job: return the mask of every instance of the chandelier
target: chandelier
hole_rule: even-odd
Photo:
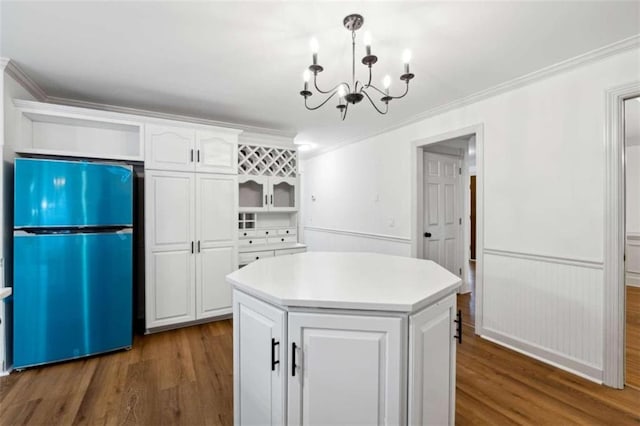
[[[372,67],[379,59],[371,53],[371,36],[367,31],[364,35],[364,42],[366,49],[366,54],[361,61],[368,69],[368,80],[366,85],[355,78],[355,45],[356,31],[361,28],[365,20],[360,14],[351,14],[344,18],[343,23],[344,27],[351,32],[352,44],[352,72],[351,85],[347,82],[341,82],[329,90],[322,90],[318,87],[317,75],[325,69],[318,62],[318,55],[319,45],[315,38],[311,39],[312,63],[303,73],[304,89],[299,93],[304,97],[305,107],[309,110],[318,110],[337,94],[339,99],[336,107],[340,113],[342,120],[346,117],[349,104],[357,104],[366,97],[377,112],[384,115],[388,112],[389,102],[394,99],[400,99],[407,95],[410,81],[414,76],[409,70],[409,64],[411,57],[411,53],[408,49],[403,52],[404,72],[399,79],[405,82],[405,89],[403,94],[399,96],[390,96],[389,89],[392,80],[388,74],[383,78],[383,91],[372,84]],[[318,106],[309,106],[308,100],[313,94],[309,89],[310,78],[313,73],[313,86],[317,92],[323,95],[328,95]],[[375,95],[374,91],[381,95],[380,102],[384,103],[384,107],[379,107],[371,97]],[[372,92],[371,96],[368,91]]]

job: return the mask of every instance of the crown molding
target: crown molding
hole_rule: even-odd
[[[260,135],[267,135],[276,139],[285,144],[296,136],[296,132],[292,131],[279,130],[256,126],[226,122],[203,118],[140,109],[65,98],[61,97],[50,96],[25,72],[12,60],[8,58],[0,57],[0,71],[6,72],[10,76],[31,95],[40,102],[105,111],[167,120],[187,122],[197,124],[242,130],[242,131]]]
[[[407,119],[378,131],[371,133],[366,136],[341,142],[304,156],[305,161],[316,157],[331,152],[349,145],[369,139],[426,119],[435,116],[469,105],[530,84],[573,69],[601,60],[610,56],[640,47],[640,34],[633,36],[546,67],[470,95],[430,109],[417,114]]]
[[[246,132],[272,136],[278,138],[286,138],[291,139],[295,136],[295,132],[279,130],[242,124],[226,122],[203,118],[148,110],[128,107],[119,106],[59,97],[47,97],[47,102],[56,104],[98,110],[146,117],[167,120],[186,122],[211,126],[237,129]]]
[[[16,62],[8,58],[0,58],[0,66],[3,72],[4,72],[11,77],[26,90],[31,95],[37,100],[43,102],[47,101],[48,97],[44,90],[16,64]]]

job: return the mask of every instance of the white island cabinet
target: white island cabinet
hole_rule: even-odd
[[[228,275],[227,280],[233,285],[234,345],[234,413],[236,425],[406,425],[439,425],[454,424],[455,394],[456,292],[460,284],[460,278],[431,261],[369,253],[310,253],[262,259]]]

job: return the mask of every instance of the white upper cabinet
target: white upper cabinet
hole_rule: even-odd
[[[237,174],[237,147],[238,131],[225,129],[213,130],[203,130],[186,127],[157,125],[145,125],[145,168],[147,169],[228,174]]]
[[[238,177],[239,187],[239,212],[263,212],[269,210],[269,180],[267,176],[246,175],[242,175]]]
[[[196,171],[204,172],[228,174],[237,174],[237,135],[224,134],[208,131],[196,131]]]
[[[273,176],[269,178],[269,211],[280,211],[284,212],[297,211],[298,207],[298,198],[296,189],[297,187],[297,178],[289,178]]]
[[[194,171],[195,150],[195,133],[193,129],[186,128],[151,125],[145,126],[145,169],[181,171]]]

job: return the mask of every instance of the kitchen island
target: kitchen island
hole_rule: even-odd
[[[234,351],[234,415],[236,424],[304,425],[331,425],[358,424],[376,425],[429,424],[454,424],[455,380],[456,292],[461,282],[459,278],[432,261],[370,253],[332,253],[310,252],[300,254],[262,259],[228,275],[226,280],[233,285]]]

